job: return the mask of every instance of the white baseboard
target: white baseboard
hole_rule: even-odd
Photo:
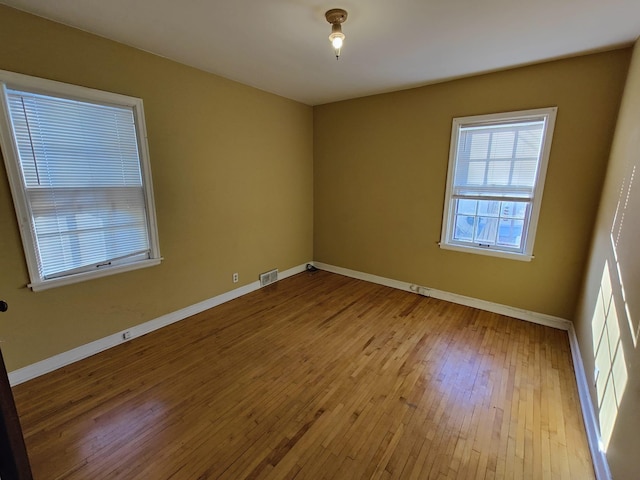
[[[568,335],[580,402],[591,455],[597,480],[612,480],[605,453],[602,451],[598,423],[589,390],[578,342],[573,323],[568,320],[544,314],[521,309],[461,295],[434,289],[331,265],[320,262],[313,262],[314,266],[320,269],[358,279],[448,301],[454,303],[472,307],[539,324],[567,331]]]
[[[146,334],[196,314],[247,294],[260,288],[260,282],[256,281],[190,306],[184,308],[97,340],[8,373],[10,385],[14,386],[68,365],[115,346]],[[305,271],[306,263],[278,273],[279,280]],[[122,335],[126,331],[130,332],[131,336],[125,340]]]
[[[583,418],[592,459],[597,480],[611,480],[612,478],[606,457],[606,453],[603,451],[596,413],[589,390],[587,377],[581,355],[577,336],[572,323],[568,333],[572,357]]]
[[[495,303],[444,291],[400,281],[330,265],[320,262],[313,262],[314,266],[320,269],[358,279],[435,298],[515,318],[567,331],[573,326],[571,321],[562,318]]]

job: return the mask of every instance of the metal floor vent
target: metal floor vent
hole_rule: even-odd
[[[270,284],[275,283],[278,279],[278,271],[279,270],[276,269],[260,274],[260,286],[263,287]]]

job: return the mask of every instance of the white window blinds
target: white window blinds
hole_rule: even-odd
[[[454,182],[454,195],[465,195],[501,197],[531,198],[534,192],[540,159],[545,119],[513,123],[478,126],[460,126]]]
[[[27,206],[32,218],[31,227],[36,246],[37,265],[41,280],[103,268],[129,261],[149,258],[150,250],[149,228],[133,108],[126,106],[113,106],[7,89],[6,94],[19,160]]]

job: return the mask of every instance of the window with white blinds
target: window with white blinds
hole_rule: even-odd
[[[31,287],[36,290],[158,263],[160,258],[141,100],[124,96],[3,72],[0,76],[3,108],[2,143],[23,238],[23,242],[31,279]]]
[[[459,118],[453,120],[452,136],[441,245],[445,248],[530,260],[533,254],[533,245],[557,108],[547,108],[527,111]]]

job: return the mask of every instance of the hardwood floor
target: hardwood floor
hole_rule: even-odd
[[[14,388],[35,479],[426,479],[594,479],[579,405],[566,332],[565,332],[325,272],[306,272]]]

